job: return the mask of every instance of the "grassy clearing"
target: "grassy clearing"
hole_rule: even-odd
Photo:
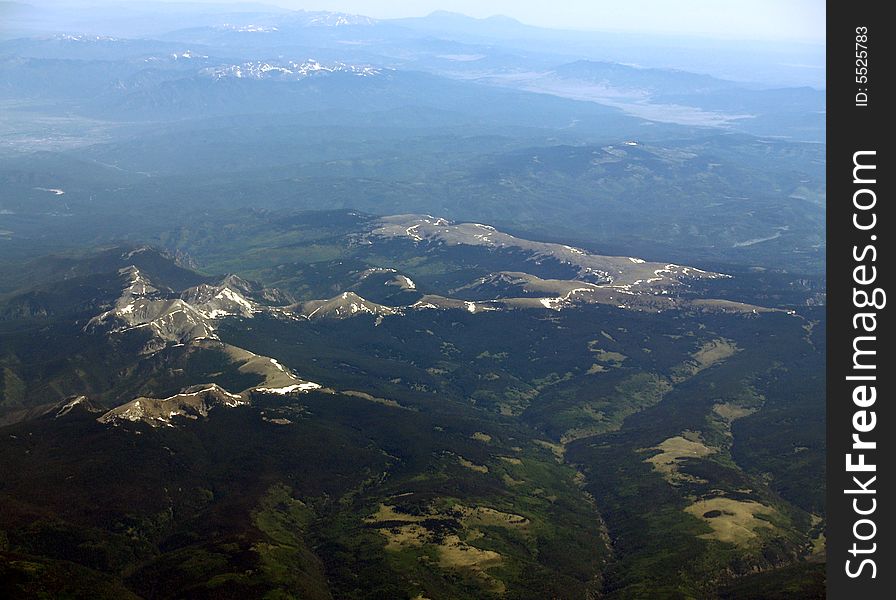
[[[489,571],[504,566],[505,560],[500,552],[475,546],[472,542],[486,538],[488,528],[514,529],[526,532],[530,524],[529,520],[522,516],[483,506],[470,507],[454,503],[449,503],[439,509],[432,507],[424,514],[413,515],[397,511],[394,507],[381,503],[376,513],[364,521],[374,525],[383,524],[376,529],[387,539],[386,550],[397,553],[409,551],[418,556],[432,556],[439,568],[462,571],[489,592],[503,594],[506,590],[506,584]]]
[[[489,473],[489,468],[485,465],[479,465],[459,456],[458,461],[462,466],[473,471],[480,473]]]
[[[712,539],[741,546],[746,546],[758,536],[757,529],[764,529],[774,530],[775,526],[767,519],[775,516],[775,509],[757,502],[737,500],[724,497],[715,497],[696,501],[683,510],[688,513],[702,520],[712,528],[712,532],[699,535],[702,539]]]
[[[366,523],[376,523],[397,521],[402,522],[416,522],[425,520],[428,517],[421,515],[414,515],[397,511],[393,506],[382,503],[378,506],[377,512],[365,519]]]
[[[720,338],[704,343],[699,350],[692,355],[697,364],[703,369],[734,355],[739,349],[733,341]]]
[[[381,405],[404,410],[413,411],[414,409],[404,406],[393,400],[373,396],[370,394],[363,392],[351,390],[339,392],[343,395],[358,398]]]
[[[588,342],[588,350],[595,355],[595,360],[608,366],[614,368],[621,367],[623,362],[628,358],[627,356],[618,352],[610,351],[605,350],[599,347],[600,340],[592,340]]]
[[[689,378],[714,365],[726,360],[741,350],[733,341],[722,338],[716,338],[702,344],[698,350],[691,354],[691,359],[678,366],[673,373],[673,381],[677,383]]]
[[[488,507],[477,507],[473,508],[464,506],[456,506],[454,510],[462,515],[461,520],[465,527],[480,526],[521,527],[525,527],[529,525],[529,519],[517,514],[509,513],[501,511]]]
[[[727,422],[730,423],[736,420],[750,415],[756,412],[759,409],[751,407],[745,407],[729,402],[727,403],[718,403],[713,406],[713,412],[718,416]]]
[[[689,478],[679,471],[682,461],[691,458],[701,458],[715,453],[716,449],[707,446],[700,440],[699,435],[692,434],[687,437],[681,436],[675,436],[667,439],[650,450],[659,450],[659,454],[646,458],[645,462],[650,463],[657,472],[661,473],[666,480],[673,484]]]

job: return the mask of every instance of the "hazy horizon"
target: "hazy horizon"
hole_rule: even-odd
[[[248,2],[220,0],[154,0],[160,3],[230,5],[239,6],[264,5],[293,10],[330,11],[362,15],[382,19],[423,17],[437,11],[454,12],[481,19],[496,16],[506,16],[531,26],[555,29],[636,33],[658,35],[674,35],[762,41],[787,41],[799,43],[825,43],[825,3],[818,0],[799,0],[784,3],[768,0],[746,3],[721,3],[710,0],[685,0],[673,6],[662,0],[634,0],[624,3],[570,0],[560,9],[538,2],[526,1],[496,0],[483,3],[472,0],[400,0],[385,2],[380,0],[271,0],[264,2]],[[82,2],[67,0],[39,0],[25,3],[35,5],[115,5],[132,4],[108,0]]]

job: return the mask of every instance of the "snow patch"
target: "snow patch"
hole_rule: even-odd
[[[253,389],[255,392],[276,394],[281,395],[285,395],[296,392],[305,392],[322,388],[322,385],[312,382],[304,382],[300,383],[278,388],[269,388],[261,387]]]
[[[57,196],[60,196],[65,194],[64,190],[58,188],[54,188],[34,187],[35,190],[43,191],[52,193]]]

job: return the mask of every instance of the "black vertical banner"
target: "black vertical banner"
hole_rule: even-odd
[[[893,74],[893,24],[884,14],[888,4],[868,2],[828,2],[827,23],[827,215],[828,361],[827,424],[828,435],[827,524],[828,597],[836,600],[896,598],[896,563],[894,551],[893,513],[896,509],[896,409],[896,367],[887,348],[895,342],[890,308],[888,295],[896,268],[892,251],[896,229],[891,203],[896,163],[891,149],[893,100],[888,80]]]

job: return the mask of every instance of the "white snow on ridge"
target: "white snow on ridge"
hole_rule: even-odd
[[[156,340],[167,342],[183,342],[200,339],[216,339],[215,331],[218,319],[229,316],[251,318],[264,308],[242,295],[249,290],[247,283],[235,277],[227,277],[218,285],[200,284],[178,293],[166,288],[157,289],[135,265],[119,269],[120,274],[129,278],[113,308],[94,317],[88,324],[88,328],[104,325],[111,326],[111,332],[115,333],[147,327],[151,329]],[[126,259],[146,249],[138,248],[121,257]],[[155,342],[147,345],[148,351],[153,352],[160,347]]]
[[[68,402],[56,413],[55,418],[61,417],[67,414],[76,406],[87,400],[86,396],[78,396]]]
[[[223,298],[234,302],[244,308],[251,313],[256,312],[255,306],[240,294],[236,293],[232,289],[224,287],[214,298]]]
[[[65,194],[64,190],[58,188],[54,188],[34,187],[35,190],[43,191],[52,193],[57,196],[60,196]]]
[[[55,34],[50,39],[62,41],[85,42],[116,42],[120,39],[112,37],[99,35],[73,34]]]
[[[413,231],[418,228],[420,224],[414,225],[406,228],[406,235],[416,241],[421,241],[424,239]]]
[[[354,15],[343,13],[319,12],[306,21],[307,25],[312,26],[318,26],[335,27],[365,25],[367,26],[376,24],[376,21],[372,18],[360,15]]]
[[[322,388],[322,385],[312,382],[304,382],[300,383],[278,388],[263,388],[265,387],[254,388],[254,392],[271,393],[281,395],[286,395],[295,392],[305,392]]]
[[[216,27],[216,29],[228,31],[232,31],[242,33],[269,33],[279,31],[279,28],[274,26],[267,26],[250,24],[241,26],[239,25],[225,24]]]
[[[174,60],[187,59],[208,59],[208,56],[194,53],[190,50],[180,53],[174,53],[171,55]]]
[[[291,60],[284,64],[274,64],[267,62],[249,62],[231,65],[224,65],[202,69],[199,74],[218,80],[226,78],[247,79],[259,80],[264,79],[274,79],[286,81],[297,81],[312,75],[320,73],[346,73],[361,76],[370,76],[380,74],[380,69],[367,65],[351,65],[339,62],[325,65],[312,58],[300,63]]]
[[[138,398],[131,402],[110,410],[97,419],[100,423],[115,424],[120,421],[138,422],[143,421],[154,427],[163,426],[174,427],[172,419],[177,416],[193,419],[207,416],[210,410],[217,406],[232,408],[250,404],[242,395],[230,393],[216,384],[209,384],[204,387],[190,391],[185,391],[163,399],[147,398]]]

